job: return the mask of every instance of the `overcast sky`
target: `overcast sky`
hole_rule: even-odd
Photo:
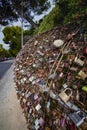
[[[9,49],[9,46],[6,44],[4,44],[3,39],[4,36],[3,35],[2,30],[5,28],[0,26],[0,44],[2,44],[5,49]],[[37,15],[34,19],[34,21],[38,21],[40,19],[44,17],[44,15],[48,14],[52,9],[54,6],[53,4],[52,6],[52,1],[54,0],[49,0],[51,4],[51,7],[48,12],[44,12],[42,15],[38,16]],[[17,26],[21,26],[21,22],[20,21],[16,22],[12,23],[13,24],[9,26],[14,26],[12,25],[16,26],[19,25]],[[6,26],[5,25],[5,27],[6,27]]]

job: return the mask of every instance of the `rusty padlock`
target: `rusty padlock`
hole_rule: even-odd
[[[72,90],[69,88],[67,88],[59,94],[59,96],[62,100],[63,101],[66,103],[70,98],[72,94]],[[66,91],[70,90],[68,91],[70,91],[68,95],[66,92]]]

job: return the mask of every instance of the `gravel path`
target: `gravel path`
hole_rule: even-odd
[[[15,91],[15,85],[13,81],[13,64],[11,67],[6,73],[2,80],[0,80],[0,88],[2,85],[3,89],[1,89],[0,96],[0,130],[27,130],[26,122],[24,117],[22,113],[22,110],[17,99],[17,97]]]

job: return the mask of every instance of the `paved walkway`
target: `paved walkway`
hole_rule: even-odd
[[[24,117],[22,113],[22,110],[17,99],[16,92],[15,94],[15,89],[14,87],[15,85],[13,81],[13,64],[10,69],[9,69],[5,75],[1,81],[0,79],[0,86],[3,86],[3,89],[1,89],[0,96],[0,130],[27,130],[26,122]]]

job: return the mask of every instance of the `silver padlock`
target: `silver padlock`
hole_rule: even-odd
[[[69,88],[67,88],[59,94],[59,96],[62,100],[63,101],[66,103],[70,98],[72,94],[72,90]],[[69,90],[70,92],[68,96],[66,92],[66,91]]]
[[[69,114],[69,117],[78,128],[84,121],[84,120],[87,116],[85,112],[78,110],[80,111],[77,111],[73,113]]]

